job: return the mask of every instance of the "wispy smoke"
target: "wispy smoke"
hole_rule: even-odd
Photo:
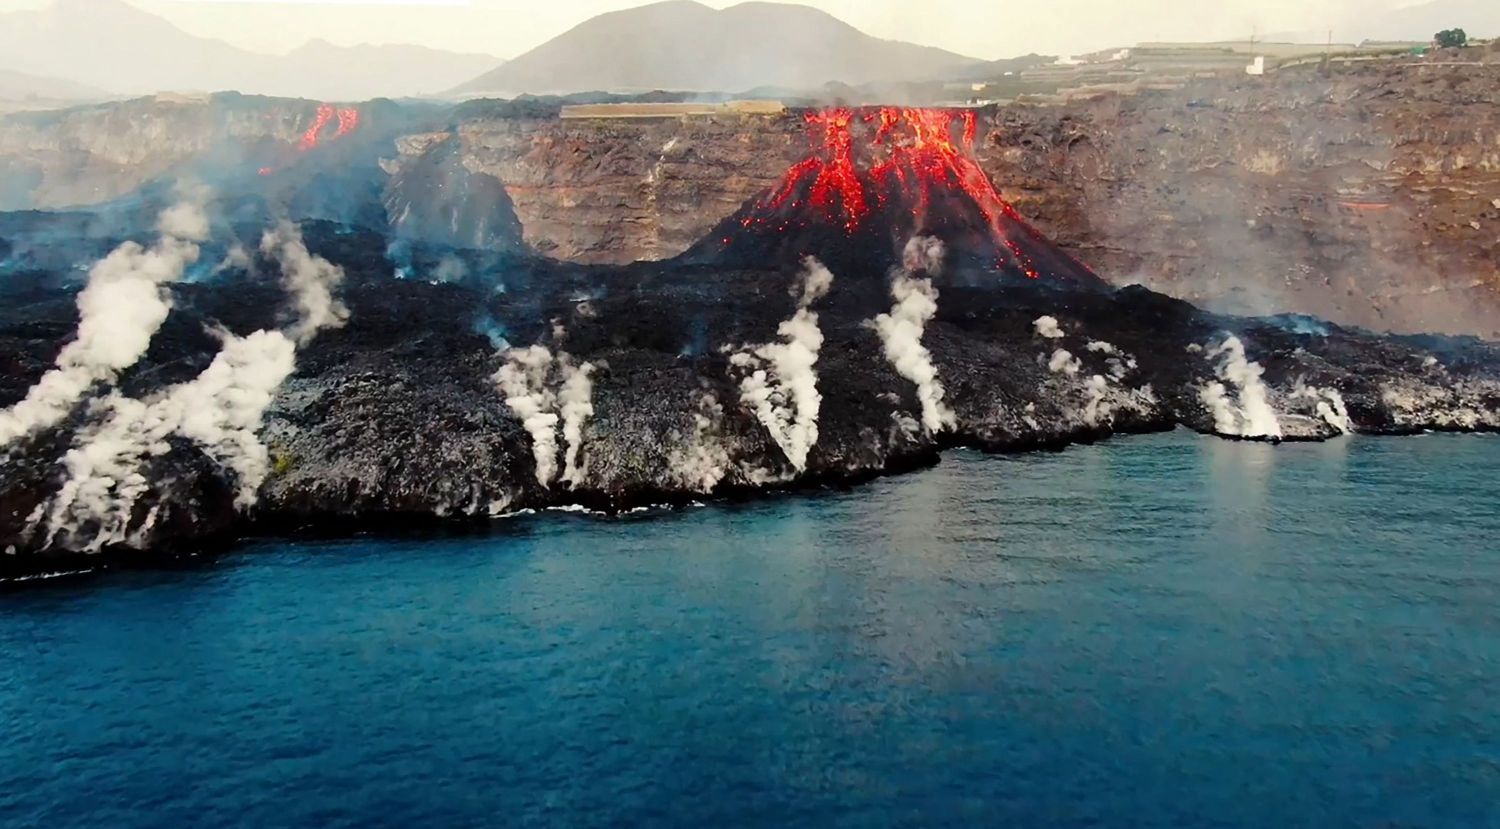
[[[60,491],[32,515],[33,530],[45,519],[49,546],[61,535],[70,539],[70,545],[89,552],[119,544],[142,545],[158,517],[156,506],[132,529],[138,502],[151,488],[143,468],[148,459],[169,454],[173,435],[189,439],[236,482],[236,508],[252,507],[270,469],[269,452],[257,437],[265,415],[279,388],[294,371],[297,345],[292,336],[305,343],[321,328],[344,323],[348,312],[333,298],[305,300],[338,282],[328,276],[339,270],[325,259],[307,256],[298,238],[288,262],[285,246],[278,246],[286,271],[300,273],[285,280],[299,311],[288,332],[262,330],[243,337],[220,331],[223,345],[211,364],[191,381],[176,385],[144,401],[113,394],[99,407],[103,420],[81,432],[62,461],[69,476]]]
[[[706,393],[699,399],[698,408],[692,415],[693,434],[686,444],[673,452],[670,457],[672,476],[683,487],[695,492],[710,493],[720,484],[730,468],[731,458],[720,434],[720,426],[724,418],[724,409],[714,394]]]
[[[583,426],[595,413],[592,401],[592,372],[595,366],[586,362],[575,367],[571,364],[566,355],[562,355],[563,381],[558,397],[561,411],[563,438],[565,448],[563,480],[574,488],[583,482],[585,471],[578,463],[583,440]]]
[[[913,237],[905,246],[903,252],[903,269],[910,274],[925,273],[932,276],[940,275],[944,264],[946,251],[941,240],[935,237]]]
[[[62,421],[94,384],[114,381],[119,372],[135,364],[146,352],[152,338],[171,311],[171,299],[163,285],[179,280],[188,266],[196,261],[208,231],[208,220],[201,207],[207,194],[200,190],[187,193],[187,200],[163,212],[159,221],[160,238],[148,249],[134,242],[125,242],[91,268],[87,285],[76,299],[81,318],[75,339],[62,349],[52,370],[48,371],[20,403],[0,413],[0,447]]]
[[[1280,438],[1282,433],[1278,418],[1269,403],[1267,389],[1262,379],[1264,371],[1260,365],[1247,359],[1243,343],[1232,334],[1221,344],[1205,351],[1206,358],[1217,361],[1216,372],[1220,382],[1211,382],[1200,390],[1200,399],[1215,417],[1215,432],[1225,435],[1255,438]],[[1237,400],[1232,402],[1229,397],[1230,386],[1237,389]]]
[[[793,295],[799,297],[799,308],[807,308],[825,296],[831,289],[834,279],[833,274],[816,258],[809,256],[803,260],[804,269],[802,274],[803,278],[799,288],[794,288]]]
[[[1299,380],[1295,386],[1291,395],[1292,399],[1303,399],[1311,401],[1318,416],[1338,433],[1346,435],[1354,432],[1354,427],[1344,400],[1338,389],[1312,387]]]
[[[1092,341],[1087,344],[1088,351],[1107,355],[1106,362],[1110,372],[1110,377],[1116,381],[1121,381],[1132,371],[1138,367],[1138,362],[1133,356],[1122,351],[1111,343],[1100,341]]]
[[[277,259],[282,271],[284,287],[292,294],[297,307],[297,320],[289,333],[301,344],[305,344],[316,332],[328,328],[339,328],[345,324],[349,315],[348,309],[334,297],[334,292],[344,279],[343,269],[323,258],[311,254],[306,247],[299,228],[289,221],[282,221],[272,230],[266,231],[261,240],[261,252]]]
[[[1049,315],[1037,318],[1034,322],[1034,327],[1037,334],[1045,338],[1052,339],[1059,339],[1063,337],[1064,333],[1059,324],[1057,319]]]
[[[1109,385],[1107,380],[1104,376],[1096,374],[1089,377],[1085,385],[1087,395],[1084,410],[1084,419],[1090,426],[1096,426],[1108,419],[1112,413],[1106,402],[1109,392]]]
[[[1058,349],[1053,352],[1048,363],[1048,368],[1052,373],[1070,376],[1076,376],[1082,369],[1082,363],[1070,352],[1065,349]]]
[[[804,269],[799,294],[799,306],[793,317],[780,324],[778,331],[784,342],[767,344],[731,355],[731,364],[750,372],[741,382],[741,402],[753,412],[798,472],[805,470],[809,452],[818,441],[818,419],[821,401],[814,369],[823,341],[817,314],[808,307],[825,295],[832,285],[833,275],[814,257],[804,259]]]
[[[539,344],[524,348],[516,348],[505,352],[506,363],[497,370],[492,378],[509,408],[521,421],[531,438],[537,481],[546,489],[558,476],[557,460],[560,438],[564,449],[564,481],[574,488],[583,482],[585,471],[579,462],[585,424],[594,413],[592,402],[592,363],[575,365],[570,355],[560,351],[556,356],[545,346]]]
[[[295,344],[281,332],[258,331],[244,338],[227,335],[224,346],[209,367],[192,381],[172,388],[164,395],[146,403],[116,395],[104,403],[109,414],[101,425],[87,430],[63,458],[69,477],[47,510],[48,545],[62,532],[76,538],[92,527],[94,536],[80,547],[93,552],[109,545],[136,542],[153,527],[154,515],[128,535],[137,502],[150,488],[142,467],[147,458],[165,455],[172,449],[168,439],[177,434],[194,441],[215,463],[232,473],[237,485],[236,505],[241,508],[252,506],[269,470],[269,454],[256,435],[276,391],[295,368]]]
[[[224,346],[207,369],[191,382],[177,388],[167,397],[167,415],[162,422],[201,446],[217,463],[233,472],[238,484],[237,505],[243,508],[253,505],[269,470],[269,454],[257,437],[264,415],[279,388],[295,369],[296,344],[281,331],[257,331],[245,337],[226,336]]]
[[[544,487],[550,486],[556,475],[557,436],[555,431],[560,418],[553,410],[553,396],[546,390],[546,382],[553,360],[551,352],[543,345],[534,345],[528,348],[513,349],[506,353],[507,362],[492,376],[497,387],[505,397],[505,403],[520,420],[532,439],[537,481]]]
[[[926,325],[936,315],[938,294],[930,279],[915,276],[915,272],[939,273],[944,255],[942,241],[929,237],[917,237],[907,243],[903,258],[904,268],[892,274],[891,295],[896,302],[890,313],[875,317],[872,324],[882,340],[886,357],[899,374],[916,384],[922,411],[922,423],[929,433],[936,433],[957,423],[954,414],[944,403],[945,391],[938,378],[931,354],[922,343]]]
[[[469,275],[469,269],[466,263],[456,256],[450,255],[442,258],[432,273],[431,281],[442,283],[454,283],[464,281]]]

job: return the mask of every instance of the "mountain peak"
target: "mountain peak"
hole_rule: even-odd
[[[717,10],[691,0],[669,0],[594,17],[556,38],[455,90],[460,93],[513,95],[602,91],[632,92],[658,90],[739,92],[763,86],[812,90],[832,81],[855,84],[934,79],[979,61],[939,49],[874,38],[822,10],[805,5],[752,1]]]
[[[166,21],[123,0],[52,0],[52,4],[45,10],[55,15],[87,16],[96,19],[104,18],[111,21],[128,20],[136,23],[149,21],[153,23],[170,25]]]
[[[52,78],[126,94],[148,94],[164,90],[236,91],[343,101],[431,94],[498,65],[498,59],[482,55],[456,55],[439,51],[396,47],[369,47],[355,52],[318,39],[286,55],[267,55],[246,51],[219,40],[192,35],[164,19],[123,0],[56,0],[40,9],[0,15],[0,68],[45,78]]]

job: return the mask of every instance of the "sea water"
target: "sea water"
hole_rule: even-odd
[[[118,573],[0,593],[0,825],[50,827],[375,826],[854,826],[1082,824],[1274,826],[1493,825],[1500,817],[1500,438],[1434,436],[1270,447],[1176,433],[1012,458],[951,452],[937,468],[852,489],[610,520],[547,515],[501,522],[486,536],[258,542],[207,566],[182,571]]]

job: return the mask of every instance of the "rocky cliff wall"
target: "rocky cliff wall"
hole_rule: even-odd
[[[1002,192],[1041,230],[1118,282],[1135,282],[1229,311],[1247,313],[1300,312],[1379,329],[1500,335],[1500,107],[1491,92],[1500,88],[1500,67],[1384,64],[1320,74],[1310,68],[1267,79],[1201,80],[1180,89],[1101,98],[1058,106],[1014,105],[987,112],[979,158]],[[461,126],[465,166],[505,181],[530,244],[560,258],[612,263],[672,256],[700,237],[721,217],[777,180],[806,150],[796,114],[778,118],[638,122],[472,121]]]
[[[1119,283],[1138,282],[1215,308],[1242,313],[1300,312],[1376,329],[1500,335],[1500,104],[1500,65],[1433,65],[1395,61],[1319,72],[1314,66],[1262,78],[1202,79],[1181,88],[1044,106],[1019,104],[983,112],[978,157],[1003,194],[1042,231]],[[392,181],[385,208],[455,226],[454,244],[495,236],[489,228],[513,219],[471,215],[505,203],[495,184],[502,185],[526,243],[542,253],[573,262],[608,263],[667,258],[681,252],[805,155],[807,143],[800,115],[649,121],[564,121],[504,107],[395,113],[382,103],[384,131],[409,123],[408,139],[374,144]],[[0,208],[61,207],[103,202],[207,157],[268,158],[294,147],[315,113],[316,103],[219,96],[205,102],[152,99],[58,113],[0,119]],[[442,174],[401,176],[425,166]]]

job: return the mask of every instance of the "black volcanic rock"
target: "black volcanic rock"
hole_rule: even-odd
[[[172,285],[172,311],[143,358],[110,386],[102,383],[61,422],[0,449],[0,577],[193,554],[248,532],[341,531],[383,523],[482,522],[513,511],[578,505],[603,510],[852,482],[936,462],[943,448],[962,444],[996,452],[1058,447],[1120,434],[1177,428],[1252,440],[1324,440],[1351,431],[1393,435],[1427,429],[1500,431],[1500,346],[1473,339],[1388,337],[1299,317],[1252,319],[1216,315],[1139,287],[1115,290],[1031,229],[967,163],[968,126],[957,112],[834,112],[815,124],[824,140],[774,190],[757,197],[681,258],[615,267],[574,265],[511,250],[455,247],[466,241],[516,242],[501,192],[482,192],[472,213],[461,197],[414,216],[423,238],[451,229],[448,240],[401,239],[384,220],[304,223],[307,248],[341,267],[348,324],[324,330],[297,351],[295,372],[276,392],[256,438],[270,470],[249,504],[237,502],[240,471],[179,433],[152,446],[116,540],[96,551],[97,528],[88,521],[57,526],[47,508],[70,481],[69,453],[90,445],[107,392],[146,402],[212,366],[223,336],[286,329],[293,313],[274,267],[262,257],[230,265],[200,282]],[[21,401],[74,334],[76,283],[43,270],[5,277],[9,301],[0,306],[0,408]],[[395,193],[442,190],[453,162],[438,144]],[[941,412],[911,379],[913,361],[928,361],[944,391]],[[384,213],[392,194],[350,189],[354,214]],[[12,218],[31,240],[47,236],[44,217]],[[893,360],[881,332],[894,328],[909,338]],[[780,431],[791,424],[809,439],[803,456]],[[257,225],[232,228],[252,248]],[[807,290],[824,265],[832,284]],[[499,236],[477,230],[486,213]],[[54,218],[76,232],[77,215]]]
[[[509,289],[391,279],[381,236],[310,224],[308,246],[342,265],[349,274],[343,295],[353,314],[347,327],[325,332],[299,355],[298,370],[280,392],[260,436],[277,463],[254,508],[235,512],[233,477],[185,440],[147,469],[152,488],[137,507],[137,521],[160,509],[140,545],[82,557],[76,545],[88,532],[47,539],[28,529],[28,516],[65,480],[61,459],[90,415],[82,407],[68,423],[10,447],[0,478],[0,542],[5,576],[105,562],[156,561],[162,553],[192,553],[248,530],[334,529],[392,521],[476,520],[517,509],[579,504],[605,509],[860,479],[935,462],[941,447],[964,443],[993,451],[1017,451],[1183,425],[1209,433],[1216,427],[1199,394],[1216,376],[1213,362],[1192,351],[1236,335],[1264,369],[1267,388],[1287,439],[1327,438],[1338,432],[1295,392],[1303,386],[1340,389],[1356,429],[1377,433],[1500,427],[1500,352],[1488,343],[1437,338],[1417,343],[1328,326],[1325,334],[1300,333],[1285,324],[1214,316],[1144,289],[1084,290],[1043,280],[987,280],[959,265],[938,276],[939,308],[924,337],[956,417],[956,429],[935,435],[920,429],[915,387],[894,370],[868,320],[891,309],[887,267],[837,269],[831,293],[813,305],[825,340],[816,367],[822,400],[820,436],[803,471],[794,468],[746,407],[727,351],[777,340],[777,327],[795,312],[800,261],[765,261],[757,268],[675,262],[586,269],[538,259],[505,262]],[[578,486],[537,484],[530,438],[490,377],[505,360],[475,324],[480,317],[504,321],[515,345],[538,343],[596,366],[582,452],[587,471]],[[277,324],[283,299],[274,280],[248,273],[210,284],[178,286],[174,312],[147,355],[121,382],[125,392],[144,397],[191,376],[211,361],[217,341],[201,333],[210,324],[242,334]],[[75,314],[67,295],[43,294],[0,310],[0,339],[9,362],[0,405],[14,404],[70,336]],[[721,407],[710,434],[724,461],[723,478],[707,490],[680,473],[699,437],[694,418],[709,395]],[[1089,413],[1093,377],[1108,378],[1102,412]],[[1074,374],[1050,367],[1059,348],[1079,363]],[[1042,337],[1035,321],[1053,316],[1062,336]],[[829,260],[860,260],[828,249]]]
[[[810,148],[807,158],[791,168],[776,189],[752,198],[682,256],[682,261],[748,267],[815,254],[835,269],[880,271],[901,263],[904,244],[915,237],[932,237],[943,241],[946,262],[956,271],[986,284],[1020,284],[1035,280],[1079,290],[1104,290],[1108,285],[1086,265],[1064,252],[1030,225],[997,192],[972,157],[977,126],[974,113],[955,109],[884,108],[830,109],[808,114]]]

